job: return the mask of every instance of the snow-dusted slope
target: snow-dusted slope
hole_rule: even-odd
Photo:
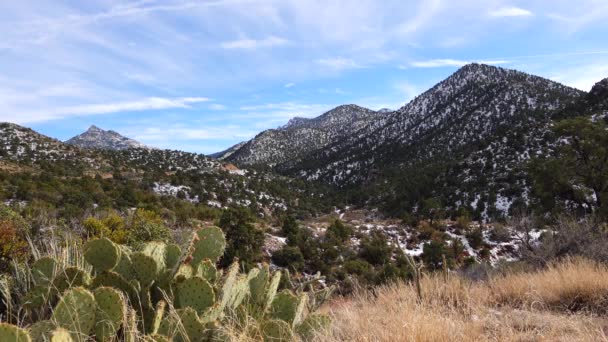
[[[78,146],[79,148],[95,149],[123,150],[133,148],[147,148],[146,146],[132,139],[125,137],[114,131],[101,129],[93,125],[85,132],[66,141],[67,144]]]
[[[286,125],[277,129],[266,130],[239,148],[232,154],[225,159],[243,165],[275,165],[287,162],[293,163],[315,151],[323,148],[353,134],[373,121],[380,120],[386,115],[354,105],[342,105],[314,119],[294,118]]]

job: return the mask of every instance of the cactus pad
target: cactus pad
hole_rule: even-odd
[[[51,333],[51,337],[50,342],[72,342],[74,341],[71,336],[69,332],[65,329],[61,328],[57,328]]]
[[[39,285],[30,289],[26,294],[23,299],[22,303],[24,308],[31,309],[37,309],[42,307],[49,302],[49,300],[51,297],[51,288],[47,285]]]
[[[31,342],[31,339],[27,331],[16,326],[4,323],[0,323],[0,341],[5,342]]]
[[[210,284],[214,284],[216,282],[218,274],[217,270],[214,264],[208,259],[206,259],[197,265],[196,274],[196,275],[201,277],[207,280]]]
[[[92,280],[91,288],[95,289],[104,286],[113,288],[122,291],[126,295],[132,300],[137,296],[137,291],[134,286],[117,273],[111,272],[105,272],[98,275]]]
[[[88,273],[81,269],[77,267],[67,267],[67,268],[59,272],[53,282],[53,289],[57,291],[60,294],[69,288],[75,287],[84,286],[88,285],[90,281],[90,277]]]
[[[247,276],[243,275],[239,275],[238,279],[232,289],[229,301],[228,301],[227,305],[231,310],[235,310],[242,302],[246,298],[249,293],[249,284]]]
[[[238,275],[239,267],[238,262],[234,262],[229,268],[225,277],[224,276],[223,284],[221,292],[220,311],[223,311],[225,307],[229,304],[232,299],[232,296],[234,296],[235,289],[234,289],[237,284],[238,280]]]
[[[172,340],[177,342],[200,341],[204,341],[205,328],[205,324],[199,320],[197,313],[191,308],[187,308],[185,309],[180,309],[176,311],[177,317],[173,315],[170,316],[162,322],[159,331],[160,334],[167,336]]]
[[[120,248],[110,240],[106,238],[89,240],[84,247],[84,256],[88,263],[92,265],[97,272],[107,271],[113,269],[117,264],[120,258]]]
[[[132,263],[131,258],[131,251],[125,246],[120,245],[120,257],[118,262],[116,266],[111,270],[114,272],[119,274],[127,280],[132,280],[135,276],[135,270]]]
[[[261,305],[265,302],[265,298],[266,292],[268,286],[270,273],[268,264],[264,263],[262,267],[259,271],[257,275],[249,280],[251,299],[254,303]]]
[[[132,255],[131,258],[137,277],[137,278],[144,287],[150,284],[158,277],[159,267],[155,259],[141,252],[137,252]]]
[[[200,277],[192,277],[194,278],[187,279],[177,285],[176,294],[177,294],[176,303],[177,307],[181,308],[185,308],[189,307],[193,308],[196,312],[201,314],[215,303],[215,295],[212,286],[204,279]]]
[[[281,279],[281,272],[276,271],[278,272],[275,272],[269,284],[265,297],[264,296],[265,301],[263,309],[265,311],[269,310],[276,296]]]
[[[288,323],[280,320],[270,320],[263,323],[261,327],[265,342],[289,342],[294,340],[293,333]]]
[[[142,253],[151,257],[152,257],[157,264],[158,269],[161,270],[166,267],[165,257],[167,244],[163,242],[159,241],[153,241],[151,242],[147,242],[142,249]]]
[[[181,256],[182,252],[180,247],[178,245],[174,244],[169,244],[166,246],[165,253],[165,264],[167,268],[172,269],[179,263]]]
[[[103,341],[112,341],[125,320],[126,310],[125,302],[122,295],[119,291],[109,287],[100,287],[95,290],[94,293],[95,300],[97,304],[97,309],[95,329],[95,334],[98,340]]]
[[[295,295],[290,291],[285,290],[278,294],[276,296],[272,303],[271,310],[271,314],[272,318],[283,320],[294,326],[300,323],[305,309],[307,298],[305,293],[298,296]]]
[[[35,323],[30,326],[28,330],[33,342],[45,342],[50,340],[52,332],[57,328],[55,324],[51,321],[47,320],[43,320]]]
[[[42,257],[32,264],[31,271],[33,279],[36,285],[47,285],[51,283],[55,276],[57,270],[58,264],[56,260],[50,257]]]
[[[205,259],[209,259],[216,262],[223,254],[226,247],[226,240],[224,235],[220,228],[213,226],[209,227],[203,228],[196,233],[195,241],[193,243],[194,251],[191,253],[193,258],[192,263],[196,265]]]
[[[331,323],[331,320],[329,316],[322,314],[312,314],[307,317],[296,329],[297,333],[299,334],[303,341],[312,341],[316,333],[323,332],[328,329]]]
[[[77,341],[84,341],[94,328],[96,320],[96,304],[94,296],[88,290],[80,288],[73,288],[65,292],[55,309],[51,318],[57,323],[57,325],[70,331],[72,338]]]

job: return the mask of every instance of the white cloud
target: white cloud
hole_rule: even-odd
[[[258,40],[252,39],[243,39],[223,42],[220,44],[221,48],[226,49],[249,49],[266,48],[286,45],[290,43],[290,41],[284,38],[274,36],[270,36],[263,39]]]
[[[425,68],[448,67],[460,67],[470,63],[479,63],[483,64],[494,65],[508,64],[511,62],[504,60],[474,60],[466,61],[468,60],[446,59],[430,59],[432,60],[410,62],[409,66],[417,68]],[[405,69],[408,67],[402,66],[400,68]]]
[[[334,58],[326,58],[317,60],[316,63],[324,67],[338,71],[350,69],[357,69],[363,67],[354,60],[340,57]]]
[[[158,97],[151,97],[132,101],[97,104],[88,104],[46,109],[38,111],[21,112],[18,117],[3,117],[9,114],[0,115],[0,120],[21,123],[26,123],[41,122],[66,118],[71,117],[85,116],[126,112],[153,110],[183,108],[189,108],[194,104],[208,101],[208,98],[198,97],[164,98]]]
[[[286,88],[291,88],[295,86],[295,83],[288,83],[283,86]]]
[[[522,8],[512,6],[510,7],[503,7],[493,10],[489,12],[489,15],[493,17],[527,17],[535,15],[530,11]]]

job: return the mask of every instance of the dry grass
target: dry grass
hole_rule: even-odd
[[[430,276],[423,279],[423,301],[417,300],[415,288],[409,284],[396,284],[380,288],[374,293],[361,293],[350,299],[333,303],[325,309],[331,313],[334,319],[331,333],[318,339],[327,341],[607,341],[608,319],[600,315],[606,313],[608,290],[608,271],[606,267],[582,260],[571,260],[536,273],[525,273],[502,276],[483,283],[472,283],[458,277],[452,277],[446,282],[439,276]]]

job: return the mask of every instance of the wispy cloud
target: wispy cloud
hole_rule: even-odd
[[[432,60],[420,61],[414,61],[409,64],[410,67],[419,68],[426,68],[449,67],[458,67],[463,66],[470,63],[478,63],[492,65],[498,65],[511,63],[506,60],[469,60],[447,59],[430,59]],[[402,69],[407,69],[407,66],[401,66]]]
[[[511,6],[509,7],[504,7],[498,8],[489,12],[489,15],[493,17],[527,17],[532,16],[535,14],[530,11],[529,10],[518,7]]]
[[[358,69],[364,67],[352,59],[345,58],[339,57],[334,58],[327,58],[319,59],[315,62],[320,65],[327,68],[337,71],[352,69]]]
[[[230,41],[223,42],[220,44],[221,48],[226,49],[248,49],[267,48],[281,46],[286,45],[290,43],[290,41],[284,38],[274,36],[270,36],[263,39],[256,40],[254,39],[242,39]]]
[[[286,88],[291,88],[295,86],[295,83],[288,83],[283,86]]]
[[[0,115],[0,121],[11,121],[21,123],[28,123],[41,122],[72,117],[106,114],[125,112],[132,112],[154,110],[183,108],[189,108],[194,104],[209,101],[209,99],[204,97],[192,97],[170,98],[151,97],[132,101],[97,104],[88,104],[54,108],[47,108],[37,111],[21,112],[18,117],[8,117],[9,113]]]

